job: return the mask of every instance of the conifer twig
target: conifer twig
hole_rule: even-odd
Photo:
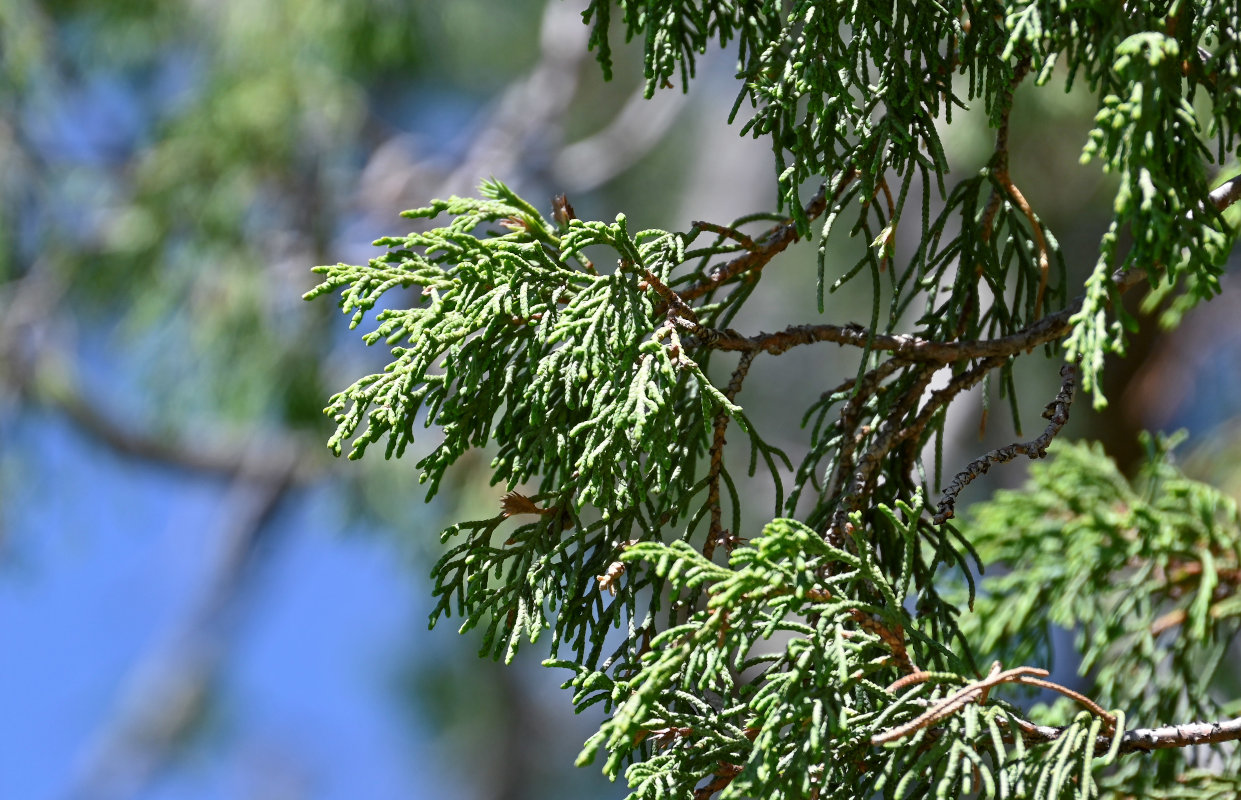
[[[845,500],[838,507],[833,517],[833,530],[843,530],[847,523],[849,512],[860,510],[876,479],[876,474],[883,461],[901,439],[900,423],[920,399],[936,370],[933,366],[922,364],[910,370],[913,374],[913,384],[902,389],[902,398],[888,411],[887,418],[869,444],[864,454],[858,459]],[[871,432],[866,430],[855,434],[851,430],[846,434],[860,441]]]
[[[731,329],[720,330],[704,329],[711,332],[699,342],[715,350],[734,351],[760,350],[777,356],[796,346],[827,342],[888,352],[906,359],[947,363],[968,359],[1014,355],[1064,337],[1073,329],[1072,319],[1081,309],[1085,296],[1081,294],[1060,311],[1041,317],[1023,329],[1010,334],[992,339],[945,342],[926,339],[912,334],[888,334],[871,331],[856,323],[834,324],[792,325],[777,333],[761,333],[748,337]],[[1222,211],[1241,201],[1241,175],[1220,185],[1209,194],[1209,201],[1216,210]],[[1123,294],[1145,279],[1146,271],[1139,269],[1117,269],[1111,277],[1118,293]],[[680,294],[682,299],[698,296],[687,291]]]
[[[916,441],[938,412],[947,405],[960,393],[970,389],[984,379],[988,373],[1004,364],[1007,358],[1003,357],[993,357],[984,360],[955,376],[943,387],[933,391],[913,422],[899,434],[900,441]]]
[[[1025,666],[1001,672],[999,662],[995,662],[986,678],[974,682],[947,696],[923,713],[911,720],[887,731],[872,736],[871,743],[875,746],[898,740],[924,729],[949,716],[975,700],[985,701],[986,695],[992,687],[1022,674],[1048,675],[1047,671],[1038,668]]]
[[[710,781],[701,787],[694,790],[693,796],[694,800],[707,800],[716,793],[727,787],[742,770],[741,765],[721,762],[719,768],[713,773]]]
[[[697,230],[713,232],[723,237],[731,239],[739,244],[746,250],[751,252],[756,250],[756,246],[752,238],[740,231],[730,227],[704,221],[693,221],[692,228]]]
[[[722,511],[720,499],[720,479],[723,467],[723,448],[726,442],[725,433],[731,417],[726,408],[720,408],[717,412],[714,421],[713,440],[710,449],[710,465],[708,475],[708,494],[707,501],[710,512],[710,523],[707,538],[702,550],[704,558],[712,559],[717,544],[722,543],[731,551],[737,532],[725,532],[722,525]],[[756,352],[743,353],[723,394],[730,402],[738,395]]]
[[[1214,579],[1217,583],[1213,596],[1214,601],[1206,611],[1214,620],[1228,613],[1227,608],[1237,592],[1241,579],[1241,569],[1221,567],[1217,564],[1214,573]],[[1201,562],[1192,561],[1176,567],[1164,578],[1163,593],[1172,598],[1183,596],[1187,592],[1197,592],[1201,590],[1200,585],[1203,568]],[[1187,607],[1177,607],[1163,614],[1153,621],[1149,629],[1151,636],[1155,637],[1185,623],[1189,614]],[[1213,558],[1219,558],[1223,554],[1213,553]]]
[[[1116,750],[1118,755],[1130,754],[1241,741],[1241,717],[1220,721],[1205,721],[1162,726],[1154,728],[1133,728],[1125,731]],[[1055,726],[1039,725],[1017,717],[1011,717],[1000,724],[1010,723],[1020,731],[1021,738],[1028,745],[1048,744],[1059,739],[1070,726]],[[1095,740],[1093,751],[1095,757],[1109,752],[1115,744],[1115,727],[1107,734],[1099,735]],[[1028,675],[1010,682],[1035,685],[1043,682]],[[885,741],[871,743],[880,744],[904,737],[886,738],[898,729],[893,729],[880,735]],[[1105,719],[1111,717],[1114,725],[1115,719],[1110,713]],[[1010,736],[1004,736],[1005,741],[1011,741]],[[910,675],[910,679],[922,676]],[[904,736],[917,731],[910,730]],[[958,708],[968,704],[963,702]]]
[[[1009,462],[1019,455],[1025,455],[1032,459],[1043,458],[1050,443],[1068,421],[1070,408],[1076,384],[1076,367],[1067,362],[1061,368],[1062,386],[1054,401],[1045,408],[1043,416],[1050,421],[1043,433],[1032,441],[1015,443],[990,451],[971,462],[953,478],[940,500],[934,519],[935,524],[941,524],[954,516],[956,498],[961,490],[979,476],[987,473],[993,464]]]
[[[1020,331],[993,339],[944,342],[926,339],[912,334],[888,334],[872,332],[857,323],[792,325],[777,333],[762,333],[747,337],[731,329],[720,330],[706,329],[712,332],[702,341],[713,349],[728,351],[757,350],[779,355],[796,346],[827,342],[864,348],[869,346],[872,351],[887,351],[911,360],[945,363],[969,359],[1013,355],[1066,336],[1072,327],[1069,320],[1080,308],[1080,298],[1063,311],[1043,317]]]
[[[1049,673],[1044,669],[1026,666],[1000,671],[1000,662],[994,662],[987,677],[971,683],[942,699],[922,714],[906,723],[871,737],[872,744],[879,745],[903,738],[946,718],[970,703],[977,701],[980,705],[985,704],[991,689],[1003,683],[1018,683],[1053,690],[1071,698],[1105,721],[1114,730],[1117,718],[1087,697],[1062,685],[1044,679]],[[889,686],[889,691],[895,691],[904,686],[922,682],[932,677],[931,673],[915,672]]]
[[[1011,177],[1009,170],[1009,156],[1008,141],[1013,93],[1029,72],[1030,61],[1028,57],[1019,62],[1014,69],[1014,74],[1003,97],[1004,108],[997,133],[992,175],[1003,191],[1014,203],[1029,222],[1037,250],[1040,279],[1033,315],[1036,319],[1041,315],[1050,267],[1049,251],[1041,223],[1026,199]],[[989,241],[993,232],[994,219],[1003,201],[1000,192],[993,192],[984,214],[983,241]]]
[[[1102,718],[1114,727],[1115,723],[1115,716],[1101,707],[1094,701],[1088,697],[1074,690],[1057,683],[1036,677],[1027,676],[1024,676],[1017,682],[1051,690],[1059,693],[1073,700],[1089,710],[1096,716]]]
[[[666,314],[671,318],[675,316],[683,320],[695,335],[706,336],[705,330],[700,324],[696,314],[681,295],[671,289],[653,273],[645,267],[625,262],[623,266],[637,271],[641,274],[643,283],[657,293],[663,301]]]
[[[849,399],[842,408],[839,417],[839,427],[842,434],[842,442],[838,451],[837,466],[826,494],[830,497],[836,495],[842,490],[844,482],[853,471],[856,448],[870,431],[865,429],[859,432],[860,421],[859,416],[867,398],[877,391],[883,380],[905,365],[898,359],[894,358],[886,361],[866,373],[861,379],[860,384],[852,377],[831,392],[836,393],[857,387]],[[837,519],[835,524],[839,525],[841,520]]]
[[[851,617],[864,629],[879,637],[882,642],[889,648],[893,660],[898,668],[907,673],[906,677],[920,674],[924,674],[912,659],[909,653],[903,626],[896,624],[891,628],[860,609],[855,608],[850,610]]]
[[[1115,732],[1116,718],[1084,695],[1043,678],[1048,674],[1045,670],[1027,666],[999,672],[997,661],[988,677],[973,683],[944,698],[918,717],[902,725],[872,737],[872,744],[878,745],[904,738],[949,716],[975,700],[985,703],[985,693],[1000,683],[1017,683],[1051,689],[1072,698],[1108,724],[1110,731]],[[1128,729],[1123,734],[1116,752],[1123,754],[1241,741],[1241,717],[1222,721],[1187,723],[1150,728]],[[1015,717],[1012,722],[1021,732],[1026,744],[1049,743],[1059,738],[1067,728],[1039,725]],[[887,688],[889,692],[933,678],[933,673],[915,672],[900,679]],[[1096,755],[1109,751],[1114,743],[1113,735],[1101,735],[1096,740],[1094,750]]]
[[[1222,211],[1241,200],[1241,174],[1230,179],[1209,193],[1209,198],[1217,211]]]
[[[1126,730],[1116,751],[1120,754],[1126,754],[1237,741],[1241,741],[1241,717],[1222,721],[1187,723],[1150,728]],[[1066,728],[1051,726],[1044,726],[1022,721],[1015,721],[1027,744],[1049,743],[1059,738]],[[1095,742],[1094,751],[1096,755],[1107,752],[1113,746],[1113,737],[1100,735]]]
[[[688,301],[704,295],[728,281],[748,271],[760,270],[776,256],[799,238],[796,223],[790,220],[771,228],[756,241],[752,249],[716,270],[711,277],[697,283],[680,293],[682,299]],[[823,184],[804,209],[805,218],[809,221],[823,214],[827,207],[827,184]],[[840,195],[856,175],[856,170],[850,170],[842,177],[835,189],[834,198]]]

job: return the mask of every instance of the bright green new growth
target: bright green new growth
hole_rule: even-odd
[[[442,429],[438,446],[418,464],[434,495],[448,468],[469,449],[494,444],[493,480],[510,490],[497,517],[450,526],[435,574],[436,618],[454,612],[484,631],[483,652],[510,659],[521,641],[550,631],[551,665],[572,669],[577,708],[599,706],[609,715],[580,760],[605,752],[608,774],[624,772],[635,797],[1084,797],[1170,792],[1204,798],[1231,790],[1241,766],[1236,747],[1193,756],[1213,771],[1191,771],[1183,746],[1241,738],[1236,722],[1172,734],[1156,726],[1227,714],[1208,692],[1241,615],[1241,534],[1233,502],[1179,475],[1157,447],[1147,474],[1131,485],[1093,449],[1065,446],[1025,493],[1003,493],[959,529],[951,524],[958,492],[992,465],[1020,455],[1040,458],[1066,421],[1077,384],[1104,402],[1097,386],[1105,355],[1123,352],[1125,324],[1115,299],[1145,278],[1155,299],[1178,293],[1164,321],[1173,324],[1194,301],[1211,296],[1236,234],[1220,213],[1241,196],[1236,179],[1211,191],[1207,164],[1232,152],[1241,123],[1240,10],[1228,3],[998,3],[648,2],[595,0],[586,15],[604,71],[610,71],[609,26],[645,40],[647,91],[692,77],[695,57],[713,42],[739,42],[741,94],[756,110],[742,131],[771,138],[786,218],[767,214],[678,233],[577,219],[562,200],[550,220],[496,180],[482,186],[483,199],[452,198],[409,213],[418,230],[376,242],[388,252],[363,266],[325,266],[314,296],[337,292],[355,327],[382,299],[390,304],[366,342],[390,344],[394,362],[332,398],[333,450],[359,457],[375,442],[401,456],[420,422]],[[1111,221],[1094,268],[1075,300],[1058,242],[1009,175],[1008,129],[1014,89],[1027,79],[1049,92],[1084,79],[1100,106],[1084,155],[1120,178]],[[995,372],[1017,415],[1013,361],[1039,346],[1070,361],[1041,437],[982,456],[945,485],[938,461],[947,406]],[[747,335],[728,327],[779,253],[810,233],[819,219],[819,296],[865,274],[874,292],[869,325],[797,324],[777,333]],[[809,434],[799,466],[765,441],[739,396],[753,359],[826,342],[859,348],[857,373],[823,378],[823,394],[803,418]],[[993,156],[960,180],[952,178],[939,137],[955,106],[982,104],[997,134]],[[1052,625],[1073,628],[1094,688],[1085,696],[1046,681]],[[775,489],[774,519],[759,532],[742,529],[742,471]],[[867,246],[854,264],[834,264],[827,248],[842,223]],[[749,437],[749,464],[732,464],[722,445],[732,421]],[[898,259],[896,230],[912,225],[919,245]],[[1058,705],[1028,707],[1034,688],[1062,693]],[[1001,562],[1011,571],[974,587],[974,573]],[[931,476],[921,460],[928,445],[937,453]],[[717,364],[737,351],[730,378]]]

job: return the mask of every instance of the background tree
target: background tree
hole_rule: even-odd
[[[499,670],[450,633],[413,640],[429,609],[425,574],[441,515],[480,514],[464,468],[460,488],[427,507],[406,490],[406,465],[337,469],[323,448],[325,388],[379,362],[355,348],[329,306],[297,299],[315,281],[306,264],[362,257],[396,210],[443,192],[467,191],[494,168],[526,187],[548,187],[570,157],[592,163],[563,182],[583,206],[627,193],[651,164],[611,181],[665,140],[672,115],[687,107],[678,95],[663,104],[663,119],[633,116],[637,77],[601,90],[577,7],[550,2],[358,3],[347,7],[310,0],[155,3],[0,0],[0,462],[0,673],[0,796],[30,798],[367,797],[579,795],[603,778],[569,764],[584,734],[565,707],[557,720],[538,698],[560,682],[544,670]],[[466,758],[480,750],[489,754],[485,770]],[[528,753],[563,754],[539,764]]]
[[[606,76],[616,29],[643,41],[646,93],[687,85],[712,41],[738,44],[742,132],[767,139],[775,156],[780,211],[668,231],[588,218],[560,196],[546,214],[496,179],[483,183],[481,199],[454,196],[408,213],[415,232],[378,240],[387,251],[363,266],[325,266],[312,297],[337,292],[353,326],[381,304],[366,342],[391,346],[392,363],[331,398],[332,449],[360,458],[373,443],[400,457],[424,423],[443,435],[418,464],[433,497],[453,464],[475,448],[492,447],[492,481],[508,490],[495,517],[450,525],[435,573],[436,618],[455,613],[481,632],[483,653],[512,659],[522,641],[549,637],[549,665],[570,670],[578,710],[600,706],[608,716],[581,753],[643,797],[1073,796],[1222,795],[1235,792],[1240,721],[1217,679],[1237,629],[1238,523],[1236,504],[1213,487],[1185,479],[1169,460],[1170,440],[1148,437],[1146,466],[1130,481],[1092,445],[1063,446],[1023,493],[1002,493],[961,524],[955,505],[979,475],[1018,456],[1044,457],[1081,392],[1101,409],[1105,358],[1122,354],[1137,320],[1120,301],[1139,286],[1166,326],[1215,293],[1236,232],[1225,213],[1241,196],[1241,180],[1208,168],[1227,165],[1241,122],[1236,5],[1224,3],[825,4],[814,2],[711,4],[593,1],[584,17]],[[1112,211],[1086,270],[1071,272],[1059,239],[1014,172],[1019,92],[1056,93],[1075,86],[1098,107],[1081,156],[1110,176]],[[798,411],[807,434],[790,457],[746,401],[746,379],[771,356],[834,345],[854,349],[851,368],[800,372],[819,396]],[[1041,434],[956,465],[941,457],[949,407],[978,385],[1008,401],[1021,440],[1021,399],[1039,396],[1047,423]],[[777,308],[783,330],[765,334],[744,323],[786,250],[817,237],[817,321]],[[994,129],[991,153],[954,173],[942,138],[972,108]],[[1075,629],[1083,689],[1047,680],[1055,626]],[[869,277],[863,321],[833,319],[825,296]],[[1062,362],[1059,379],[1018,386],[1016,363],[1031,352]],[[747,447],[725,448],[730,428]],[[1035,688],[1060,698],[1032,704]]]

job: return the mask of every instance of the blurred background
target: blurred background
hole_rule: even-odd
[[[616,81],[606,84],[587,49],[582,0],[354,0],[0,0],[0,798],[27,800],[258,798],[272,799],[621,797],[625,788],[571,762],[598,720],[576,716],[535,646],[506,669],[476,658],[477,641],[448,622],[428,632],[429,572],[448,521],[494,515],[502,488],[487,486],[486,454],[465,460],[435,502],[425,505],[413,463],[436,443],[433,429],[403,461],[334,462],[324,446],[332,425],[320,412],[332,393],[387,362],[383,349],[368,350],[329,301],[303,303],[313,264],[365,261],[377,236],[407,231],[399,211],[500,178],[549,212],[551,196],[565,191],[583,219],[627,213],[635,226],[686,230],[695,218],[719,222],[775,207],[770,149],[724,125],[736,91],[730,52],[707,54],[694,84],[642,101],[638,53],[617,43]],[[1126,465],[1134,462],[1136,429],[1189,427],[1200,443],[1199,470],[1235,485],[1241,349],[1237,282],[1225,280],[1225,296],[1196,312],[1174,337],[1145,326],[1129,361],[1110,372],[1112,408],[1102,416],[1077,407],[1071,432],[1103,440]],[[1059,235],[1075,277],[1086,274],[1111,201],[1111,185],[1077,158],[1095,108],[1090,97],[1042,92],[1018,96],[1011,172]],[[795,459],[802,453],[801,411],[857,354],[805,348],[759,364],[740,400]],[[812,250],[804,247],[767,271],[772,289],[735,326],[772,329],[814,317]],[[953,413],[950,466],[1015,436],[1000,413],[979,441],[980,394]],[[967,174],[987,161],[993,138],[978,115],[965,115],[948,134],[949,157]],[[1058,387],[1054,364],[1022,370],[1028,437]],[[827,308],[832,320],[852,320],[867,289],[846,288]],[[993,472],[991,481],[1019,483],[1017,467]]]

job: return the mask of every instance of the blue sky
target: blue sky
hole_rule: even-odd
[[[62,798],[87,752],[117,708],[137,662],[170,639],[202,590],[219,542],[212,535],[227,489],[220,481],[176,474],[116,457],[54,417],[25,415],[10,432],[4,521],[7,538],[0,577],[0,709],[0,798]],[[427,632],[428,592],[422,575],[387,535],[345,528],[345,516],[331,489],[314,487],[290,493],[270,522],[267,547],[234,612],[215,699],[192,748],[140,796],[153,798],[246,797],[261,787],[246,785],[282,769],[318,798],[458,796],[451,771],[437,755],[434,735],[394,709],[393,670],[408,655],[411,636],[424,645],[424,658],[460,645],[451,625]]]

